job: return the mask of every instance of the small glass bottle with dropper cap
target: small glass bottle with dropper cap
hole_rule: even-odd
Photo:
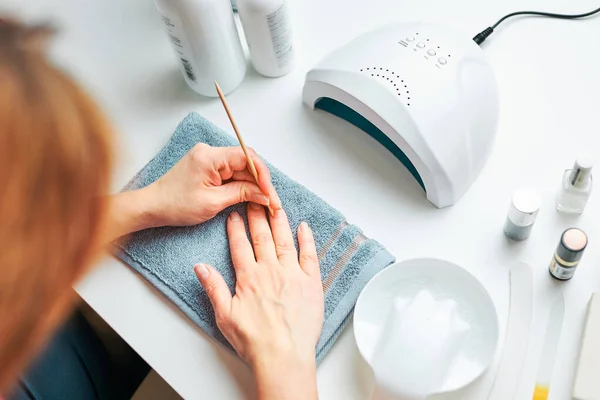
[[[592,191],[592,160],[580,158],[575,163],[572,169],[565,171],[562,182],[561,187],[556,199],[556,207],[559,212],[574,214],[582,214]]]

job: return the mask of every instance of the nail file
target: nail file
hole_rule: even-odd
[[[533,279],[531,267],[524,263],[518,262],[510,269],[510,298],[508,320],[502,354],[496,376],[487,400],[503,400],[516,399],[523,367],[526,358],[533,316]]]
[[[587,313],[583,330],[582,340],[580,348],[572,394],[572,400],[600,400],[599,380],[600,362],[600,293],[594,293],[588,305]]]
[[[564,296],[561,292],[554,302],[548,316],[548,320],[546,330],[543,347],[537,372],[536,384],[533,397],[533,400],[547,400],[550,391],[550,387],[557,350],[559,344],[565,308]]]

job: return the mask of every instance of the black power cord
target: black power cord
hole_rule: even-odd
[[[480,46],[494,31],[498,26],[507,19],[512,17],[519,16],[527,15],[547,17],[561,19],[578,19],[588,17],[600,12],[600,8],[591,11],[586,13],[569,15],[534,11],[521,11],[508,14],[503,17],[499,20],[492,26],[487,28],[475,36],[473,39]]]

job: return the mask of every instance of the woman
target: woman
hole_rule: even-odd
[[[0,393],[7,394],[30,361],[74,307],[73,284],[84,275],[100,254],[103,246],[118,237],[141,229],[169,225],[190,225],[202,223],[234,203],[250,201],[247,215],[253,243],[248,242],[243,221],[235,212],[228,218],[227,227],[232,257],[238,278],[235,297],[231,294],[218,272],[207,265],[195,265],[194,270],[213,303],[219,328],[254,372],[259,399],[316,399],[315,349],[323,319],[323,296],[315,247],[310,228],[303,223],[298,231],[299,255],[296,251],[286,215],[271,184],[268,169],[256,154],[252,155],[260,177],[258,185],[250,178],[243,153],[239,148],[214,148],[198,144],[160,179],[146,188],[106,198],[111,167],[110,130],[106,121],[89,97],[67,77],[48,63],[43,54],[43,47],[51,32],[46,26],[25,27],[6,20],[0,20],[0,208]],[[276,213],[268,222],[263,206],[271,204]]]

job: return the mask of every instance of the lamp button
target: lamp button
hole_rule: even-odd
[[[444,58],[440,58],[439,57],[438,62],[441,65],[445,65],[447,64],[447,60]]]
[[[427,54],[431,56],[435,56],[436,54],[435,50],[431,49],[429,50],[428,50]]]
[[[415,37],[410,36],[406,38],[407,43],[408,42],[412,42],[415,41]]]
[[[420,42],[415,45],[419,48],[424,48],[425,46],[425,44],[421,42]]]

